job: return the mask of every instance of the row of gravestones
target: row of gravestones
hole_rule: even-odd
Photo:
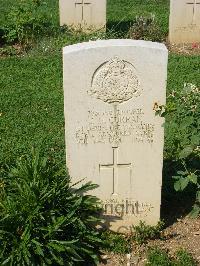
[[[75,28],[81,28],[84,30],[92,30],[105,29],[106,25],[106,0],[60,0],[59,4],[60,8],[60,25],[66,25]],[[169,35],[169,39],[171,43],[187,43],[200,42],[200,0],[171,0],[170,16]]]
[[[67,168],[74,184],[84,179],[84,182],[90,181],[100,186],[93,193],[101,199],[106,226],[118,232],[125,232],[130,230],[130,226],[138,224],[142,220],[148,224],[156,225],[160,218],[164,137],[163,118],[156,115],[156,108],[165,104],[166,92],[168,51],[164,44],[143,41],[129,40],[103,40],[66,46],[63,50],[63,66],[65,130]],[[82,23],[85,17],[85,7],[89,19],[93,13],[97,14],[91,21],[97,21],[101,26],[105,19],[101,20],[105,13],[105,0],[89,2],[76,0],[75,7],[73,1],[65,1],[65,7],[72,16],[70,23],[71,24],[74,16],[73,12],[77,12],[78,22]],[[181,6],[179,0],[175,0],[173,5]],[[102,12],[94,12],[96,8]],[[177,22],[181,19],[176,17]]]

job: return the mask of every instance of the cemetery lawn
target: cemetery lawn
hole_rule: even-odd
[[[0,148],[1,152],[0,157],[1,166],[7,164],[13,163],[17,157],[29,152],[32,146],[38,147],[41,146],[43,151],[51,156],[64,163],[64,125],[63,102],[62,77],[62,64],[60,55],[53,56],[23,57],[3,58],[0,63],[2,71],[0,97],[0,111],[1,135]]]
[[[0,88],[0,190],[2,180],[7,174],[8,169],[15,164],[17,159],[30,153],[32,147],[40,148],[41,152],[56,164],[65,167],[65,158],[63,98],[62,77],[62,59],[61,48],[66,45],[101,38],[129,38],[133,35],[148,40],[167,42],[169,7],[169,0],[152,1],[146,0],[108,0],[108,31],[106,35],[99,34],[88,35],[81,33],[58,30],[58,1],[48,0],[46,8],[53,25],[52,36],[44,35],[36,38],[29,44],[14,43],[3,43],[1,48],[2,56],[0,62],[1,73]],[[134,258],[141,254],[140,260],[145,259],[143,255],[149,247],[156,245],[169,251],[174,257],[175,250],[182,247],[191,252],[195,259],[200,263],[200,219],[189,219],[184,217],[191,209],[195,199],[191,191],[180,194],[174,191],[173,186],[174,182],[172,178],[176,164],[173,137],[168,135],[165,142],[164,161],[163,214],[166,220],[166,228],[163,232],[165,239],[149,240],[146,245],[140,246],[133,244],[134,249],[130,251]],[[200,48],[189,46],[187,47],[172,47],[169,56],[167,92],[168,96],[175,92],[182,91],[185,83],[191,83],[200,89]],[[150,31],[141,30],[140,25],[129,33],[130,26],[136,16],[151,17],[151,13],[155,15],[156,24],[152,23],[152,27]],[[18,5],[20,0],[0,0],[1,12],[0,24],[5,24],[6,18],[11,6]],[[108,253],[105,258],[110,265],[127,265],[125,250],[122,255]],[[166,126],[170,124],[170,116],[167,117]]]

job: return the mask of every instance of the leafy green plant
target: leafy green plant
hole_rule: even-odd
[[[198,175],[194,172],[190,172],[186,169],[185,171],[177,171],[177,175],[172,177],[176,180],[174,184],[174,187],[176,191],[182,191],[190,184],[191,184],[195,185],[197,190],[196,193],[196,201],[192,211],[190,212],[190,216],[194,218],[198,217],[200,213],[200,175]],[[184,162],[183,165],[185,165]]]
[[[129,237],[122,234],[118,234],[110,231],[106,231],[102,233],[101,237],[104,244],[104,250],[118,254],[127,254],[129,251],[130,253],[130,239]]]
[[[190,214],[193,217],[197,217],[200,213],[200,163],[199,165],[200,157],[200,119],[199,121],[200,113],[199,105],[200,101],[200,89],[193,84],[185,82],[183,90],[179,91],[173,91],[168,97],[168,102],[166,106],[155,105],[154,109],[158,115],[166,117],[167,122],[165,127],[166,131],[166,143],[167,143],[165,152],[168,158],[171,158],[176,164],[176,169],[174,169],[176,173],[173,177],[175,180],[174,187],[176,191],[183,191],[191,185],[195,188],[193,190],[196,195],[196,201]]]
[[[137,226],[132,226],[132,236],[133,240],[137,242],[140,245],[144,243],[146,243],[147,240],[152,239],[160,238],[161,236],[161,231],[163,228],[164,224],[165,223],[161,221],[155,226],[146,225],[146,223],[141,221],[140,220],[140,224]]]
[[[183,249],[179,249],[181,250],[178,250],[176,254],[177,260],[176,265],[179,266],[193,266],[197,265],[196,261],[193,259],[192,255],[187,252],[187,251]]]
[[[174,175],[175,182],[174,187],[176,191],[183,191],[190,185],[194,185],[194,193],[196,193],[196,201],[191,214],[193,217],[197,217],[200,212],[200,169],[199,165],[200,155],[200,119],[199,121],[200,114],[200,110],[199,106],[200,100],[200,89],[193,84],[185,83],[184,88],[180,91],[172,91],[168,98],[168,103],[163,113],[162,108],[158,108],[160,113],[166,117],[166,139],[167,147],[166,151],[167,157],[171,157],[177,164],[176,175]]]
[[[169,258],[167,253],[163,250],[160,249],[156,247],[155,247],[153,248],[152,248],[148,251],[147,256],[147,261],[146,265],[153,266],[172,266],[172,264],[170,258]]]
[[[150,226],[145,224],[145,222],[140,221],[140,224],[137,226],[132,226],[130,229],[130,234],[126,235],[115,233],[110,231],[106,231],[102,233],[102,239],[104,243],[104,249],[108,251],[120,254],[126,254],[130,252],[132,248],[133,241],[140,245],[146,243],[148,239],[153,239],[160,238],[161,236],[161,231],[164,225],[164,223],[163,222],[159,222],[156,226]]]
[[[155,19],[155,15],[151,14],[151,15],[147,17],[141,16],[136,16],[136,18],[135,20],[130,27],[128,34],[128,37],[134,39],[139,39],[155,41],[162,41],[162,33]]]
[[[96,224],[100,221],[98,216],[101,209],[99,200],[96,197],[88,195],[88,191],[97,187],[89,183],[77,188],[70,186],[69,179],[62,170],[59,170],[58,166],[52,165],[51,161],[44,157],[37,151],[33,150],[32,156],[25,156],[21,157],[16,166],[11,168],[8,178],[1,181],[0,189],[1,193],[0,212],[0,265],[78,265],[86,261],[89,263],[97,263],[98,259],[99,249],[102,243],[99,233],[96,228]]]
[[[13,6],[10,11],[7,15],[5,24],[3,26],[3,38],[7,44],[8,43],[18,42],[21,44],[27,44],[31,42],[38,36],[44,34],[52,33],[54,27],[46,10],[46,2],[42,0],[21,0],[18,4]]]
[[[172,258],[165,250],[161,250],[161,249],[157,247],[154,247],[150,249],[147,254],[147,261],[146,265],[153,266],[196,266],[197,264],[191,255],[185,250],[181,249],[176,252],[176,258]]]
[[[168,134],[167,136],[167,140],[172,150],[168,151],[168,155],[174,154],[175,158],[180,160],[185,159],[192,155],[196,156],[200,156],[199,149],[199,140],[200,134],[199,130],[200,126],[199,121],[200,110],[199,106],[200,98],[200,89],[196,87],[196,85],[189,83],[185,83],[183,89],[179,91],[172,91],[168,97],[168,103],[166,107],[167,114],[166,112],[167,125],[166,129]],[[169,129],[172,133],[170,135]]]

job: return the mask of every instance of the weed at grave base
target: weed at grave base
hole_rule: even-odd
[[[122,234],[116,233],[108,230],[104,232],[103,232],[101,236],[102,241],[103,239],[104,246],[103,244],[103,249],[106,251],[115,253],[116,254],[126,254],[130,252],[131,248],[130,237]]]
[[[149,17],[139,16],[136,17],[129,29],[128,33],[128,37],[132,39],[138,39],[154,41],[164,41],[162,32],[161,31],[155,19],[155,15],[151,14]]]
[[[151,266],[197,266],[197,264],[191,255],[185,250],[181,249],[176,252],[175,257],[175,258],[170,256],[166,251],[161,249],[157,247],[152,247],[147,253],[147,261],[146,265]]]
[[[35,1],[31,0],[25,1],[21,0],[17,5],[12,6],[9,12],[6,17],[6,20],[1,27],[2,35],[2,41],[9,44],[16,43],[16,42],[25,45],[30,45],[37,38],[42,35],[50,35],[58,29],[52,23],[51,19],[46,9],[46,3],[42,0]]]
[[[132,240],[136,242],[136,243],[140,245],[144,244],[149,240],[160,238],[162,237],[162,230],[164,226],[164,222],[163,221],[157,222],[159,223],[155,226],[152,226],[148,225],[144,222],[140,221],[139,225],[137,226],[132,226],[131,232],[132,230],[132,237],[131,235]]]
[[[162,237],[162,230],[164,226],[164,222],[160,221],[156,226],[150,226],[143,222],[141,220],[138,226],[132,226],[130,229],[130,233],[126,235],[127,234],[122,234],[113,232],[108,230],[102,233],[101,237],[103,241],[104,245],[104,250],[118,254],[126,254],[131,253],[135,244],[139,245],[146,244],[147,240],[157,239]]]

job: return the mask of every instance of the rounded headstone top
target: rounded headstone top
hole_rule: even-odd
[[[154,42],[148,41],[139,40],[121,39],[111,39],[109,40],[102,40],[85,42],[67,46],[63,48],[63,54],[66,54],[74,52],[78,52],[79,50],[83,50],[99,48],[104,47],[115,47],[119,46],[130,47],[128,46],[135,47],[140,47],[145,48],[162,50],[167,52],[167,49],[165,45],[161,43]]]

